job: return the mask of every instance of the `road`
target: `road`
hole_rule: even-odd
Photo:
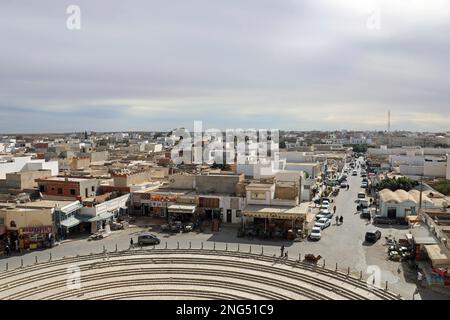
[[[360,186],[362,179],[358,171],[358,176],[349,175],[348,182],[350,186],[349,190],[341,189],[331,206],[336,205],[337,209],[336,214],[344,217],[343,225],[336,225],[333,218],[332,225],[324,230],[320,241],[308,241],[296,242],[242,238],[237,238],[237,226],[224,226],[220,232],[191,233],[170,235],[154,232],[161,240],[159,247],[177,248],[200,247],[221,249],[238,250],[259,252],[263,249],[265,254],[279,255],[281,246],[283,243],[290,257],[311,253],[322,256],[327,267],[334,269],[337,262],[339,270],[346,270],[350,268],[351,273],[357,275],[362,271],[365,279],[372,273],[367,273],[367,268],[374,265],[381,270],[381,281],[383,288],[387,280],[389,288],[410,300],[416,288],[415,282],[408,282],[403,271],[399,274],[397,271],[399,263],[386,260],[386,249],[384,245],[384,237],[390,234],[398,238],[408,231],[403,227],[388,227],[380,228],[383,237],[375,245],[364,245],[365,232],[371,229],[378,229],[356,214],[356,203],[357,193],[362,190]],[[51,254],[53,259],[58,259],[67,256],[81,255],[102,252],[104,248],[113,251],[117,246],[118,250],[127,250],[130,246],[130,238],[133,237],[135,243],[139,233],[150,228],[136,227],[115,232],[107,238],[97,241],[89,241],[82,239],[63,243],[51,249],[26,253],[22,255],[0,259],[0,270],[5,270],[7,263],[9,268],[20,267],[22,258],[24,265],[34,264],[36,258],[40,261],[49,259]],[[415,299],[426,298],[443,298],[426,290],[421,290],[420,294],[416,295]]]

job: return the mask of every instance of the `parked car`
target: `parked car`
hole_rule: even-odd
[[[319,209],[320,211],[324,210],[328,210],[329,208],[329,204],[322,204]]]
[[[319,227],[313,227],[309,236],[310,239],[313,240],[320,240],[321,238],[321,228]]]
[[[150,233],[143,233],[138,236],[138,243],[140,246],[145,245],[156,245],[160,244],[160,239],[159,239],[154,235]]]
[[[333,215],[333,213],[327,209],[328,210],[320,210],[318,214],[316,216],[316,220],[318,220],[322,218],[324,218],[331,219]]]
[[[381,232],[378,230],[374,230],[366,232],[365,237],[365,241],[368,242],[374,243],[378,241],[381,237]]]
[[[324,229],[330,226],[331,224],[331,219],[325,218],[320,218],[320,219],[316,221],[314,226],[317,227],[321,227],[319,228]]]
[[[346,181],[345,181],[341,183],[340,186],[342,188],[347,188],[347,184],[348,185]]]
[[[361,217],[364,218],[368,219],[371,215],[370,209],[366,208],[363,208],[361,211]]]
[[[373,224],[395,224],[397,223],[397,219],[391,219],[387,217],[379,216],[375,216],[373,219]]]
[[[357,176],[357,170],[353,170],[352,172],[352,176]]]
[[[364,188],[368,188],[368,183],[364,181],[363,180],[360,187],[366,189]]]
[[[357,198],[360,199],[364,199],[366,196],[365,192],[358,192]]]

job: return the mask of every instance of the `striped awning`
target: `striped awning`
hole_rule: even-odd
[[[100,214],[93,217],[89,216],[79,216],[78,218],[82,220],[84,222],[94,222],[99,221],[106,220],[112,217],[115,214],[112,212],[104,212]]]
[[[81,223],[81,221],[75,217],[73,216],[70,217],[64,220],[62,220],[60,224],[65,227],[70,228],[75,226]]]

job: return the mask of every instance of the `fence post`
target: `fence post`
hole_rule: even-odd
[[[360,280],[362,280],[362,269],[360,272]]]
[[[250,254],[252,252],[252,248],[250,244],[249,251]]]
[[[193,248],[192,247],[191,240],[189,243],[189,249]]]
[[[238,253],[240,250],[240,244],[238,242],[238,248],[237,246],[238,251],[237,249]]]
[[[38,261],[38,258],[36,254],[35,258],[35,262],[37,265]]]
[[[203,249],[203,240],[201,243],[201,249]]]
[[[262,247],[261,245],[261,255],[264,255],[263,245]]]
[[[6,271],[8,271],[9,266],[7,261],[6,266]]]
[[[216,247],[216,243],[214,241],[213,245],[213,249],[215,252]]]
[[[167,240],[165,244],[165,249],[167,249],[167,245],[168,247]]]
[[[350,267],[348,267],[347,270],[347,277],[350,273]]]
[[[388,288],[388,282],[386,279],[385,285],[385,289],[387,292]]]
[[[23,263],[23,258],[21,258],[21,267],[23,267],[24,261]]]
[[[115,250],[117,253],[118,249],[118,246],[116,242],[115,246]]]
[[[299,253],[299,254],[298,258],[299,256],[298,260],[300,263],[301,259],[301,253]]]
[[[177,241],[177,249],[179,249],[179,241]]]
[[[323,268],[325,268],[326,262],[325,258],[323,261]]]
[[[228,243],[226,243],[225,250],[226,251],[228,251]]]
[[[338,269],[338,263],[336,262],[335,269],[336,273]]]

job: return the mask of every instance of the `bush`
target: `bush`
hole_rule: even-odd
[[[448,180],[440,180],[440,181],[433,185],[434,189],[435,189],[439,192],[445,195],[446,196],[450,196],[450,181]]]
[[[382,181],[375,188],[379,191],[386,188],[392,190],[390,191],[395,191],[400,189],[402,190],[409,191],[419,184],[418,182],[409,178],[405,177],[402,177],[398,178],[389,178]]]

